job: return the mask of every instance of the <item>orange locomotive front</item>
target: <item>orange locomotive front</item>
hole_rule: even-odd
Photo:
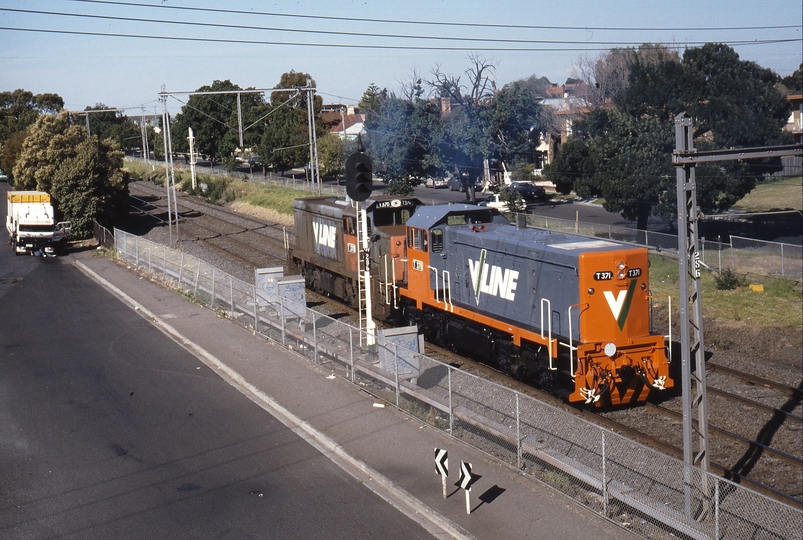
[[[664,336],[650,334],[649,260],[647,250],[642,248],[629,248],[616,251],[590,252],[581,254],[579,258],[579,287],[581,308],[579,312],[580,335],[577,350],[578,363],[575,373],[575,391],[570,397],[570,401],[597,402],[606,392],[612,405],[645,400],[651,388],[662,390],[672,386]]]

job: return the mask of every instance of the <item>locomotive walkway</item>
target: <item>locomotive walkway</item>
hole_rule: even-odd
[[[588,510],[568,498],[399,411],[391,406],[380,407],[376,399],[280,347],[218,316],[213,312],[107,259],[85,251],[69,257],[85,273],[196,356],[219,375],[388,502],[419,523],[438,538],[492,539],[593,537],[599,540],[637,537]],[[473,474],[480,476],[470,491],[471,514],[467,516],[465,492],[456,485],[461,461],[471,462]],[[435,447],[449,451],[448,499],[443,498],[441,479],[435,472]]]

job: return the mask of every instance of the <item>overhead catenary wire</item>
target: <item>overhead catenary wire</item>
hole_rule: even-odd
[[[10,8],[2,7],[0,11],[51,16],[93,19],[155,24],[228,29],[295,33],[344,37],[359,37],[393,39],[405,39],[456,42],[527,44],[535,44],[544,45],[548,44],[571,45],[593,44],[613,47],[621,46],[643,45],[639,42],[627,41],[551,40],[478,37],[465,37],[426,35],[413,35],[326,30],[316,30],[281,27],[265,27],[249,25],[211,22],[171,20],[107,15],[74,13]],[[777,43],[778,39],[768,40],[752,40],[728,40],[727,44],[736,45],[767,43]],[[682,44],[689,46],[704,45],[705,41],[687,41]]]
[[[69,0],[78,3],[116,5],[121,6],[204,12],[220,14],[228,14],[277,17],[346,22],[350,23],[359,22],[391,24],[447,26],[474,28],[525,29],[612,31],[701,31],[726,30],[798,29],[800,25],[745,26],[737,27],[604,27],[537,25],[457,22],[445,21],[423,21],[417,20],[368,18],[318,15],[295,14],[246,10],[165,5],[164,3],[155,5],[132,2],[124,2],[109,0]]]

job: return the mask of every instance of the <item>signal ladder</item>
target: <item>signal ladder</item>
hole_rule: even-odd
[[[370,297],[369,290],[370,284],[368,276],[370,271],[369,262],[369,255],[367,243],[367,238],[364,239],[365,232],[364,229],[364,209],[360,207],[360,203],[356,203],[357,214],[357,236],[358,250],[357,248],[358,294],[359,326],[360,330],[360,345],[373,344],[373,337],[372,333],[373,327],[369,306]]]

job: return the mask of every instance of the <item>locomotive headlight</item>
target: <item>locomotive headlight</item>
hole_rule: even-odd
[[[593,287],[589,287],[587,292],[588,292],[589,295],[593,295],[595,293],[595,289]]]
[[[620,261],[615,267],[619,270],[618,271],[617,275],[618,279],[624,279],[626,276],[626,265],[624,261]]]
[[[626,269],[626,265],[624,261],[620,261],[617,265],[617,269],[622,270]]]
[[[604,348],[604,353],[609,357],[613,357],[616,353],[617,352],[617,348],[615,344],[611,342],[607,343]]]
[[[624,279],[626,274],[625,273],[624,271],[620,271],[617,275],[618,278],[620,279]]]

